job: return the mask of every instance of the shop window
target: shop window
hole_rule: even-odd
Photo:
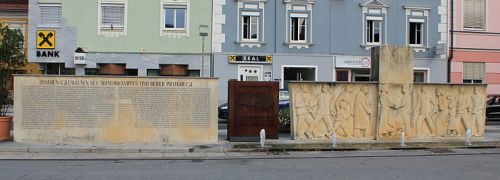
[[[160,74],[160,70],[158,69],[148,69],[147,72],[147,76],[159,76]]]
[[[368,69],[353,69],[352,72],[352,81],[357,82],[365,82],[370,81],[370,70]]]
[[[45,65],[45,69],[43,73],[45,74],[52,75],[75,75],[75,69],[73,68],[66,68],[64,63],[48,63],[46,64]]]
[[[138,76],[138,69],[126,69],[125,72],[126,76]]]
[[[484,63],[463,63],[463,83],[483,83],[484,81]]]
[[[98,69],[96,68],[85,68],[85,75],[98,75]]]
[[[336,73],[336,81],[349,81],[349,71],[347,70],[337,70]]]
[[[463,28],[465,29],[478,30],[485,30],[486,14],[486,0],[464,0],[463,3],[464,3],[463,14]]]
[[[188,75],[191,77],[200,77],[200,70],[188,70]]]
[[[427,81],[427,71],[425,70],[415,70],[414,73],[414,82],[419,83],[426,83]]]
[[[40,22],[39,27],[59,28],[62,26],[62,8],[61,4],[41,4],[39,5],[40,9]]]

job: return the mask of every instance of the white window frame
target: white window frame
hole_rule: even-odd
[[[411,47],[413,47],[414,51],[417,52],[421,51],[423,52],[427,50],[429,45],[429,11],[432,9],[428,7],[416,6],[403,6],[406,11],[406,15],[405,19],[406,23],[406,40],[405,40],[407,45]],[[410,41],[410,23],[421,23],[422,32],[421,40],[422,44],[411,44]]]
[[[410,22],[408,24],[408,34],[407,39],[408,37],[408,42],[409,46],[416,47],[423,47],[424,45],[424,40],[425,32],[424,30],[425,22],[412,22],[410,19]],[[415,37],[414,41],[417,42],[418,42],[417,35],[420,30],[420,42],[419,44],[415,43],[411,43],[410,36],[411,38],[411,24],[414,23],[420,25],[420,29],[416,29],[415,32]]]
[[[368,50],[373,46],[378,46],[382,45],[387,42],[387,30],[388,25],[387,10],[390,6],[385,1],[379,0],[366,0],[359,5],[362,7],[362,16],[361,25],[362,29],[361,34],[362,38],[361,39],[361,46]],[[378,20],[382,23],[380,27],[381,28],[380,33],[380,42],[374,43],[368,43],[368,29],[367,25],[369,20]]]
[[[39,4],[40,12],[40,23],[38,27],[45,28],[60,28],[62,27],[62,4],[60,3],[41,3]],[[55,25],[49,24],[51,25],[43,24],[42,23],[42,22],[41,7],[59,7],[61,9],[60,12],[61,14],[59,14],[59,24]]]
[[[382,43],[382,39],[384,38],[383,31],[383,18],[381,17],[374,17],[368,16],[366,21],[365,32],[365,41],[366,45],[374,45],[374,46],[383,44]],[[375,26],[374,28],[375,23],[378,23],[379,25],[379,32],[380,36],[379,38],[379,42],[375,42]],[[371,31],[371,37],[372,41],[370,42],[368,38],[368,31],[369,29],[368,24],[370,21],[373,22],[372,28]]]
[[[101,17],[100,22],[101,26],[101,30],[105,30],[114,31],[112,30],[120,31],[124,29],[125,29],[125,4],[123,3],[101,3]],[[123,7],[124,12],[123,17],[123,25],[121,26],[113,26],[113,24],[109,25],[103,23],[104,15],[103,11],[104,7]]]
[[[237,25],[236,43],[240,45],[240,47],[247,47],[251,48],[255,47],[259,48],[266,43],[265,42],[265,4],[268,0],[234,0],[238,2],[237,3],[238,8],[237,15],[238,20]],[[244,16],[255,16],[257,19],[257,39],[248,39],[244,38]]]
[[[465,84],[486,84],[486,63],[482,62],[463,62],[462,69],[462,82]],[[474,64],[481,64],[483,66],[482,69],[483,71],[481,77],[482,75],[482,79],[466,79],[465,76],[465,65],[469,63]],[[463,81],[468,80],[472,81],[470,83],[466,83]],[[480,83],[474,81],[481,81]]]
[[[260,13],[257,14],[259,15],[253,15],[253,13],[247,14],[244,12],[241,17],[241,40],[243,41],[258,42],[260,38]],[[256,38],[252,38],[251,36],[252,28],[252,18],[255,18],[257,22],[256,23],[256,30],[257,36]],[[249,38],[245,38],[245,33],[244,35],[245,29],[245,17],[249,17],[248,31],[247,29],[247,31],[249,35]]]
[[[313,6],[316,1],[314,0],[297,0],[293,1],[289,0],[284,0],[286,8],[286,16],[284,20],[286,29],[284,34],[285,36],[284,44],[290,48],[295,48],[299,49],[304,48],[309,48],[313,43],[313,38],[312,34],[313,30]],[[304,40],[292,40],[292,18],[305,18],[305,35]]]
[[[171,6],[165,5],[163,8],[163,23],[162,27],[164,31],[184,31],[187,29],[188,23],[188,9],[187,5],[183,5]],[[174,11],[174,18],[173,16],[174,23],[173,21],[174,27],[172,28],[166,28],[165,26],[166,20],[165,18],[167,9],[173,9]],[[183,28],[179,28],[175,26],[177,26],[177,9],[185,9],[184,22],[185,23]]]
[[[465,9],[466,7],[464,2],[468,0],[461,0],[462,13],[461,14],[462,24],[461,26],[462,30],[467,31],[487,31],[488,27],[488,12],[489,14],[488,5],[488,0],[483,0],[485,5],[484,10],[485,10],[484,23],[484,27],[482,28],[469,28],[465,27]]]
[[[161,0],[160,3],[160,26],[159,25],[160,36],[166,36],[169,38],[178,38],[189,37],[190,27],[190,13],[191,9],[190,0]],[[183,28],[165,28],[165,11],[166,7],[170,7],[168,6],[174,7],[178,6],[182,6],[186,7],[185,23],[185,27]]]
[[[418,67],[413,69],[413,73],[418,72],[424,72],[425,74],[425,82],[422,83],[429,83],[430,81],[430,68]]]
[[[104,35],[108,37],[112,37],[123,36],[127,34],[128,24],[128,0],[99,0],[98,3],[98,14],[97,29],[98,35]],[[124,19],[123,28],[115,29],[102,28],[102,17],[103,16],[102,11],[102,5],[105,4],[109,4],[124,5]]]
[[[301,15],[296,16],[292,15],[290,18],[289,25],[289,32],[290,36],[289,37],[289,41],[292,43],[307,43],[308,41],[308,25],[309,27],[308,21],[308,17],[306,16],[299,16]],[[297,38],[297,40],[293,40],[294,30],[293,19],[296,18],[297,18],[298,23],[297,21],[298,26],[297,32],[298,33]],[[303,19],[305,23],[304,27],[305,26],[304,30],[305,30],[304,34],[304,38],[302,41],[300,38],[300,34],[302,25],[299,24],[300,19]]]

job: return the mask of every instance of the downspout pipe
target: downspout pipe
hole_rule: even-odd
[[[450,42],[450,48],[447,63],[447,79],[448,83],[451,83],[451,64],[454,54],[454,1],[456,0],[450,0]]]

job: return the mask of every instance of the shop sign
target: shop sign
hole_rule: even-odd
[[[272,64],[273,57],[271,56],[259,56],[241,55],[230,55],[229,58],[229,63],[234,64]]]
[[[56,32],[53,30],[38,30],[36,34],[36,46],[38,50],[36,52],[36,57],[60,57],[59,55],[59,51],[55,51],[56,45]]]
[[[74,64],[86,64],[86,57],[87,53],[74,53]]]
[[[371,68],[371,60],[369,57],[365,57],[347,56],[337,56],[336,59],[336,67],[349,68]]]

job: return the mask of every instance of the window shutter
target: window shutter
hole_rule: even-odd
[[[482,63],[464,63],[463,68],[463,79],[472,80],[483,80],[484,78],[484,64]]]
[[[123,29],[124,27],[125,4],[102,4],[101,9],[102,7],[102,13],[101,26],[104,28]]]
[[[40,26],[45,27],[61,27],[62,22],[61,17],[62,11],[62,7],[60,6],[55,5],[53,6],[49,6],[43,5],[45,6],[40,6],[40,15],[41,21]]]
[[[485,28],[485,14],[486,16],[485,9],[485,0],[465,0],[464,7],[464,28],[483,29]]]

